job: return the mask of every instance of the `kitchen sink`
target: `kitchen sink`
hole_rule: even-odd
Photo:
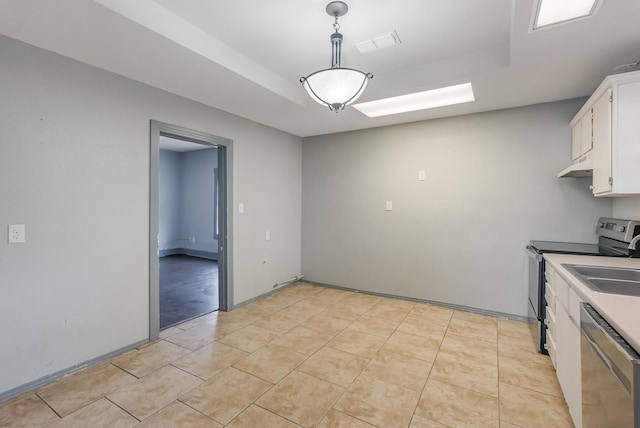
[[[629,281],[604,278],[587,278],[588,283],[594,291],[606,293],[620,294],[640,297],[640,281]]]
[[[594,291],[604,293],[617,294],[640,297],[640,270],[632,269],[595,266],[590,266],[563,264],[564,267],[574,274],[588,287]]]
[[[640,270],[617,268],[594,266],[570,265],[564,265],[566,266],[570,266],[574,272],[582,276],[597,278],[602,278],[631,281],[640,281]]]

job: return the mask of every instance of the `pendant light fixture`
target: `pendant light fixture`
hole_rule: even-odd
[[[348,105],[354,102],[364,91],[373,75],[358,70],[341,67],[341,46],[343,37],[339,30],[338,18],[346,14],[348,10],[347,4],[341,1],[333,1],[327,5],[326,12],[335,19],[333,26],[334,32],[330,37],[332,48],[332,59],[331,68],[320,70],[300,79],[303,87],[315,101],[328,107],[333,111],[338,112]]]

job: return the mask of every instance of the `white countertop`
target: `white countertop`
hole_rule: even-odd
[[[636,351],[640,352],[640,297],[629,296],[596,292],[587,287],[581,280],[564,268],[561,264],[570,264],[615,267],[640,269],[640,259],[623,258],[577,255],[557,254],[545,253],[544,258],[580,297],[593,306],[598,312]]]

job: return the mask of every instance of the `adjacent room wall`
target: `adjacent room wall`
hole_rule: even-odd
[[[301,139],[285,133],[4,37],[0,37],[0,201],[0,225],[5,234],[0,241],[0,358],[0,396],[17,387],[148,338],[149,265],[149,183],[150,119],[233,139],[232,201],[244,201],[247,210],[239,216],[234,203],[228,208],[233,216],[233,246],[230,277],[236,304],[272,290],[272,284],[300,274],[301,210]],[[27,243],[7,245],[7,224],[25,224]],[[272,230],[271,240],[265,243],[264,230]]]
[[[215,148],[186,152],[182,153],[181,196],[180,204],[181,208],[181,233],[183,237],[194,237],[196,242],[182,241],[180,247],[190,250],[195,250],[211,256],[217,259],[218,241],[214,237],[214,224],[215,204],[214,193],[215,181],[214,170],[217,166],[217,152]]]
[[[570,121],[584,100],[570,100],[514,109],[303,139],[303,221],[302,270],[307,280],[357,289],[455,304],[520,316],[527,315],[527,262],[525,247],[531,239],[595,242],[595,223],[598,217],[612,215],[611,199],[595,199],[588,188],[589,179],[558,179],[555,174],[569,164],[571,139]],[[418,170],[426,171],[426,181],[418,181]],[[385,201],[392,201],[393,211],[385,211]]]
[[[182,158],[180,153],[166,150],[159,150],[159,248],[161,256],[167,250],[179,247],[182,239],[180,227],[181,223],[180,185],[181,181],[181,160]]]
[[[214,168],[217,168],[217,149],[209,148],[200,150],[184,152],[175,152],[167,150],[160,150],[159,174],[160,178],[159,198],[160,212],[159,220],[160,228],[160,255],[181,254],[188,254],[217,259],[218,242],[214,235],[215,195],[214,191],[215,185]]]

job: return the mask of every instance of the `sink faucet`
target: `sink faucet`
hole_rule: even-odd
[[[633,238],[629,244],[628,249],[631,250],[636,250],[636,245],[640,239],[640,233]]]

